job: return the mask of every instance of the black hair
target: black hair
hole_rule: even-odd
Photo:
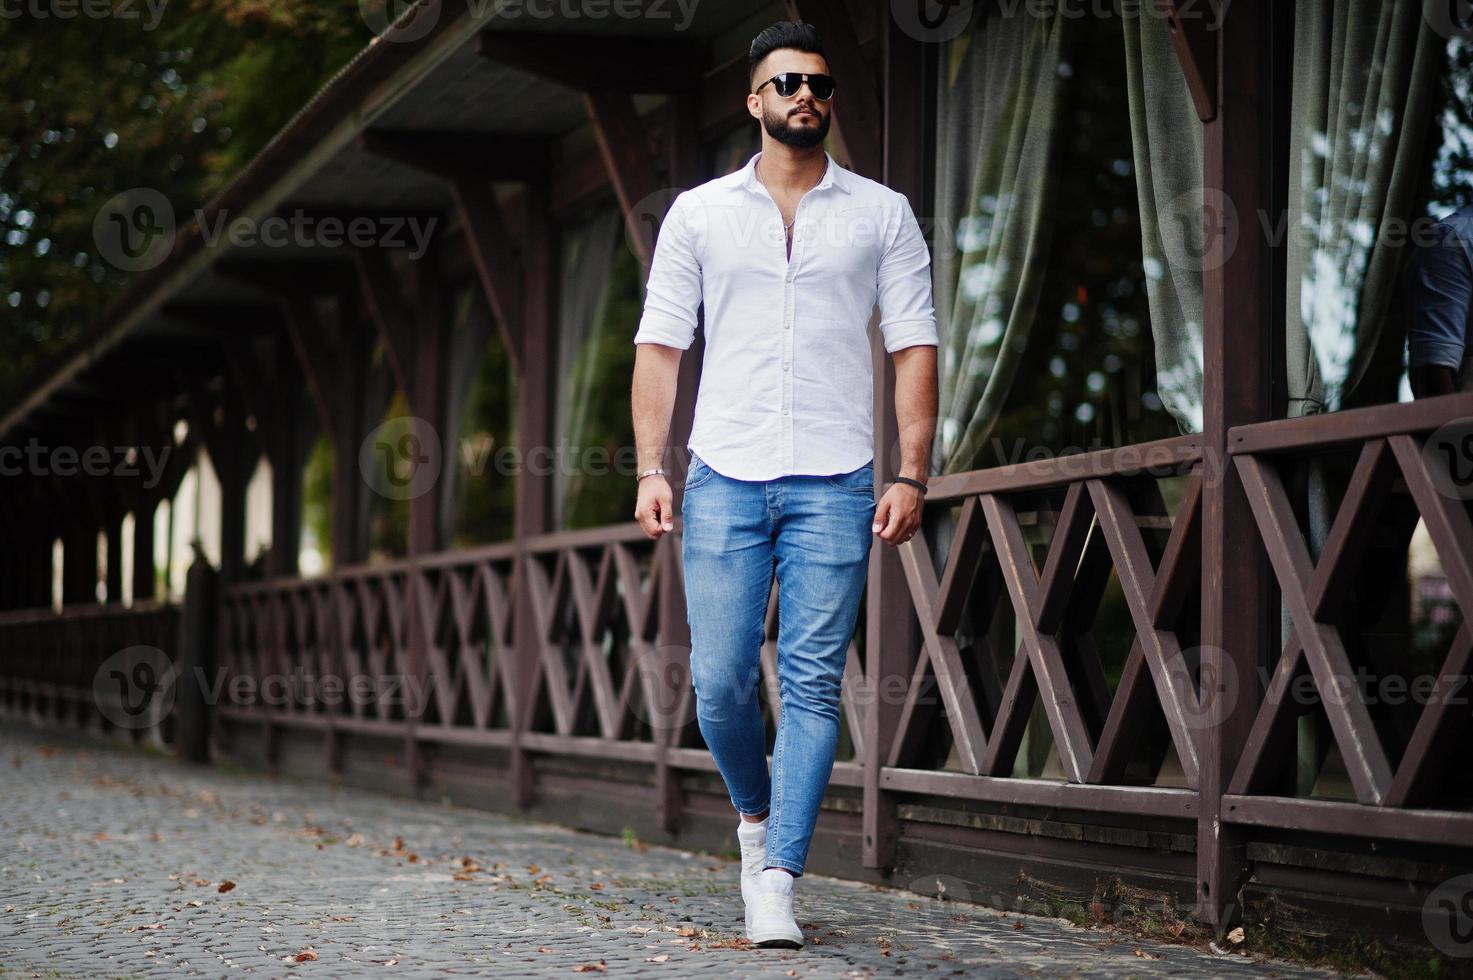
[[[814,25],[801,21],[780,21],[763,30],[753,39],[749,54],[749,89],[755,81],[755,73],[762,60],[776,49],[792,49],[824,56],[821,41]]]

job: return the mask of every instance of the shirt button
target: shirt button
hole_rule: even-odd
[[[785,371],[789,370],[789,365],[788,361],[783,363],[783,368]]]

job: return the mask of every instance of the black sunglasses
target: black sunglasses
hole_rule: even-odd
[[[776,92],[783,98],[790,98],[797,94],[805,80],[813,96],[820,101],[827,101],[832,98],[835,90],[835,80],[828,74],[807,74],[795,72],[785,72],[776,75],[757,86],[753,93],[758,92],[768,84],[773,84]]]

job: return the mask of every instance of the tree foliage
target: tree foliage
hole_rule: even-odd
[[[179,215],[189,215],[227,184],[321,85],[372,37],[352,0],[22,0],[0,15],[0,112],[0,407],[15,402],[21,386],[39,366],[79,336],[130,278],[100,256],[93,233],[94,219],[107,200],[141,186],[163,192]]]

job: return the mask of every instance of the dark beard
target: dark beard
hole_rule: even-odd
[[[785,116],[775,119],[764,111],[762,123],[768,134],[781,143],[800,149],[808,149],[821,144],[827,136],[831,120],[831,116],[820,116],[820,124],[813,128],[794,129],[788,126],[789,117]]]

